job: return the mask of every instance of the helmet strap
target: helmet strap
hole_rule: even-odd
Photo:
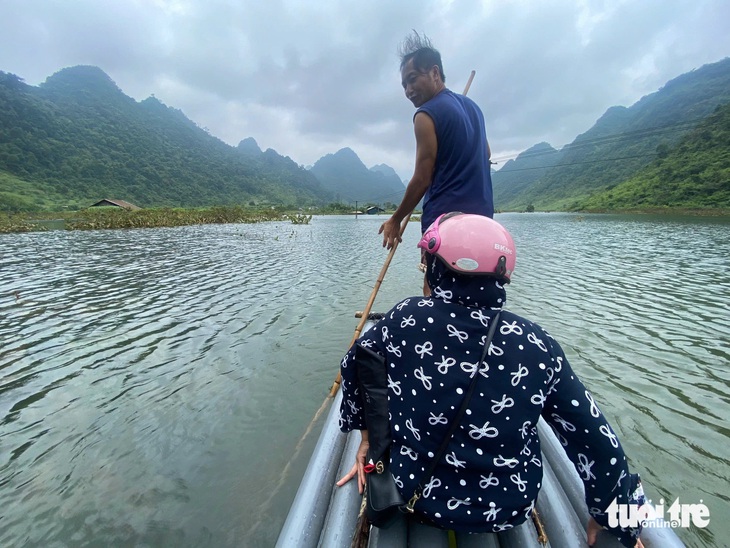
[[[495,269],[495,274],[501,277],[503,277],[506,273],[507,269],[506,268],[506,257],[503,255],[499,257],[497,265]]]

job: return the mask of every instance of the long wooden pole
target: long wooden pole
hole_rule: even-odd
[[[367,545],[367,541],[369,534],[369,525],[367,521],[365,513],[367,492],[364,493],[350,548],[360,548]],[[368,317],[371,307],[386,271],[397,246],[398,241],[396,241],[387,258],[370,299],[356,330],[353,339],[347,349],[349,349],[358,337]],[[475,75],[475,70],[472,70],[464,90],[463,95],[467,95]],[[338,372],[337,378],[330,393],[334,397],[341,382],[340,373]],[[401,228],[401,236],[410,218],[410,214]]]
[[[467,95],[468,92],[475,75],[476,70],[472,70],[462,95]]]
[[[336,394],[341,382],[341,376],[338,370],[337,377],[331,388],[330,392],[314,415],[301,438],[295,447],[290,460],[282,471],[278,482],[274,489],[272,489],[268,500],[264,503],[263,508],[268,508],[275,495],[284,483],[290,471],[290,466],[302,449],[305,440],[312,431],[315,425],[331,400]],[[356,328],[352,339],[347,348],[351,347],[360,335],[364,326],[367,321],[369,314],[378,292],[398,245],[399,240],[396,240],[388,255],[379,275],[374,288],[371,294],[361,319]],[[464,96],[468,92],[476,71],[472,70],[464,91]],[[401,238],[409,222],[411,215],[410,213],[402,223],[400,229]],[[357,526],[362,527],[367,524],[363,520],[363,505]]]
[[[352,339],[347,348],[349,349],[359,337],[371,311],[375,299],[398,245],[399,240],[396,240],[388,255],[379,275],[370,297],[362,314],[361,319],[356,328]],[[341,373],[338,371],[336,378],[330,390],[330,397],[335,397],[341,383]],[[464,89],[463,95],[467,95],[475,75],[476,70],[472,70]],[[400,230],[400,235],[401,239],[410,219],[411,215],[410,213],[401,225]]]
[[[364,310],[362,311],[362,315],[351,340],[347,348],[349,349],[359,337],[370,313],[376,297],[399,243],[399,239],[396,239],[384,263]],[[341,373],[338,371],[336,378],[330,390],[330,397],[335,397],[341,383]],[[401,224],[399,234],[401,238],[409,222],[411,215],[410,213]]]

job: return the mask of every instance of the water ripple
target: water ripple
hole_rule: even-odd
[[[315,218],[309,226],[282,223],[186,227],[168,229],[0,235],[0,447],[0,504],[4,509],[0,545],[273,545],[305,463],[305,449],[280,493],[270,493],[307,425],[328,391],[357,321],[352,314],[366,303],[386,255],[376,233],[383,218]],[[730,295],[728,225],[711,220],[534,214],[498,216],[514,234],[518,247],[517,270],[509,291],[509,307],[536,320],[554,334],[620,434],[631,460],[657,495],[690,503],[703,499],[717,516],[727,502],[730,401]],[[398,300],[420,291],[418,225],[411,225],[386,277],[374,307],[382,312]],[[705,546],[729,535],[728,525],[715,518],[707,530],[678,532],[689,546]],[[252,527],[266,516],[268,527]]]

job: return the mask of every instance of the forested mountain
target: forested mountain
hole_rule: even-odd
[[[578,205],[581,209],[600,210],[611,209],[673,207],[692,208],[730,208],[730,103],[719,107],[696,128],[682,138],[676,147],[671,148],[660,145],[656,160],[625,182],[593,196]]]
[[[262,154],[263,152],[258,145],[256,141],[253,137],[249,137],[241,141],[240,141],[237,147],[239,151],[245,154],[256,156]]]
[[[516,199],[538,181],[545,176],[551,166],[555,166],[560,163],[561,153],[547,143],[543,142],[535,145],[517,156],[514,160],[510,160],[497,172],[492,172],[495,204],[507,204]]]
[[[393,169],[382,164],[369,169],[365,166],[355,152],[348,148],[344,148],[335,153],[324,156],[313,165],[310,170],[327,190],[333,191],[338,201],[351,202],[382,204],[387,202],[396,204],[400,202],[405,192],[405,186]]]
[[[391,167],[380,165],[368,169],[348,147],[324,157],[308,170],[271,149],[263,151],[251,136],[234,148],[207,133],[183,114],[152,97],[140,102],[126,96],[99,67],[80,66],[61,70],[38,86],[29,86],[13,74],[0,72],[0,211],[85,207],[102,198],[117,198],[143,206],[193,206],[239,204],[319,205],[332,201],[384,204],[400,202],[406,187]],[[500,210],[548,209],[623,208],[669,205],[679,207],[725,207],[728,188],[726,110],[715,108],[730,103],[730,58],[681,75],[630,107],[612,107],[588,130],[558,152],[545,142],[533,146],[493,174],[496,209]]]
[[[630,107],[610,107],[593,127],[555,154],[547,149],[543,163],[538,154],[531,154],[530,161],[540,168],[540,176],[536,179],[529,169],[517,170],[524,165],[528,167],[527,158],[517,159],[511,169],[505,171],[507,165],[493,175],[497,208],[503,210],[523,210],[531,205],[538,209],[578,209],[592,195],[624,182],[655,160],[659,152],[672,151],[682,137],[695,128],[720,105],[730,102],[730,58],[716,63],[709,64],[671,80],[658,91],[646,96]]]
[[[86,206],[102,198],[118,198],[143,206],[192,206],[253,203],[308,205],[325,203],[333,197],[310,172],[270,149],[264,152],[247,147],[231,147],[200,128],[180,111],[166,106],[152,96],[139,103],[124,94],[101,69],[88,66],[78,66],[61,70],[36,87],[26,85],[16,75],[0,72],[0,209],[33,209],[63,206],[75,207]]]
[[[386,164],[379,164],[374,166],[369,169],[374,172],[380,173],[388,179],[397,189],[397,183],[404,184],[394,169]]]

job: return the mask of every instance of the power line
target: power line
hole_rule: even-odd
[[[582,140],[568,144],[559,150],[553,149],[534,152],[523,152],[516,155],[512,155],[495,158],[499,161],[511,160],[516,158],[525,159],[540,157],[545,155],[562,153],[590,146],[598,145],[613,144],[618,142],[634,140],[661,134],[690,129],[708,117],[702,117],[689,120],[665,125],[639,129]]]
[[[618,161],[630,159],[643,158],[658,155],[655,153],[648,153],[646,154],[636,155],[613,158],[598,159],[594,160],[576,161],[566,163],[550,165],[530,167],[510,169],[504,172],[505,174],[514,173],[522,171],[544,169],[548,169],[556,167],[562,167],[585,164],[614,161]],[[502,173],[501,171],[496,173]]]
[[[518,157],[522,160],[557,154],[592,146],[608,145],[623,142],[638,141],[648,137],[682,131],[688,131],[711,115],[675,123],[644,128],[582,140],[568,144],[559,150],[553,149],[534,152],[523,152],[516,155],[497,157],[498,161],[512,160]],[[633,159],[658,156],[654,152],[642,154],[590,160],[575,161],[541,166],[516,168],[512,168],[506,171],[499,171],[495,173],[509,173],[541,169],[549,169],[557,167],[605,162],[612,162]],[[380,203],[403,193],[398,191],[370,199],[360,199],[356,200],[345,197],[351,202],[357,201],[362,202]],[[499,163],[495,161],[491,163]]]

